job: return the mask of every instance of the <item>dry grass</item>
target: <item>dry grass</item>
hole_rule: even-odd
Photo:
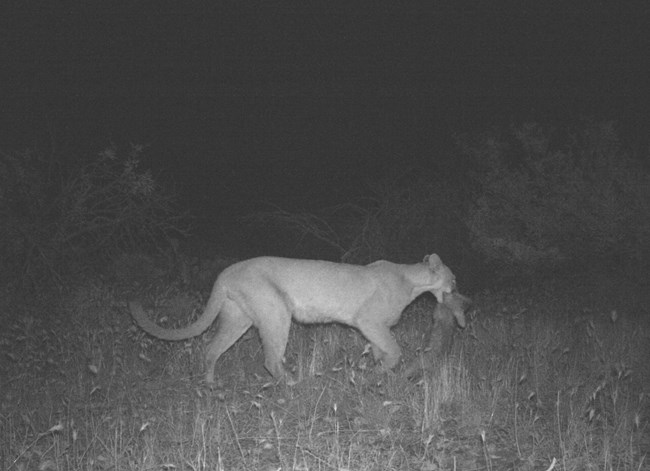
[[[19,300],[5,292],[0,305],[4,328],[0,334],[0,468],[7,470],[136,470],[328,469],[337,470],[418,469],[422,470],[473,469],[648,470],[649,433],[650,325],[645,294],[601,280],[575,279],[540,283],[533,288],[476,294],[476,309],[468,328],[457,338],[452,355],[414,384],[400,374],[377,374],[359,333],[341,326],[293,327],[286,359],[302,382],[292,388],[272,385],[262,366],[263,357],[256,334],[245,335],[218,363],[219,386],[212,391],[201,387],[203,339],[174,344],[153,340],[133,327],[124,305],[125,293],[100,282],[85,281],[63,298]],[[420,345],[432,305],[420,298],[406,313],[394,331],[408,361]],[[160,305],[178,306],[179,296],[186,300],[186,319],[201,303],[169,286],[150,296]]]

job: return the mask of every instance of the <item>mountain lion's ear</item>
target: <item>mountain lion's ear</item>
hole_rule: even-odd
[[[434,271],[442,264],[442,262],[440,258],[437,254],[433,254],[425,256],[424,261],[424,262],[429,264],[430,269]]]

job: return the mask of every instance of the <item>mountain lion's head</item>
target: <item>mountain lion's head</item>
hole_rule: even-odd
[[[456,289],[456,278],[452,271],[445,265],[437,254],[426,255],[423,262],[428,265],[429,276],[430,280],[427,284],[429,285],[426,290],[435,295],[439,303],[445,302],[443,298],[445,293],[453,293]]]

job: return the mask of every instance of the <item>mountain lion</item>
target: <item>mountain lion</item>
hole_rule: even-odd
[[[218,276],[203,314],[191,325],[178,329],[166,329],[157,325],[147,317],[141,304],[134,301],[129,303],[131,313],[138,325],[151,335],[166,340],[181,340],[202,334],[219,315],[216,333],[209,346],[206,356],[206,383],[213,383],[215,365],[220,356],[226,351],[253,325],[258,329],[265,356],[265,367],[276,380],[290,379],[284,369],[283,362],[292,317],[302,323],[320,323],[337,322],[357,328],[371,344],[374,357],[386,371],[399,363],[401,351],[389,329],[397,323],[404,308],[419,295],[431,291],[441,303],[445,293],[451,293],[455,288],[455,276],[436,253],[425,257],[422,263],[404,265],[382,260],[363,266],[322,261],[267,257],[254,258],[231,265]]]

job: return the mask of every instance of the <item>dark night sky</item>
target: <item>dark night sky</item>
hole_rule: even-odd
[[[345,8],[331,2],[108,2],[52,2],[6,2],[2,5],[0,148],[48,143],[48,128],[65,149],[94,151],[109,141],[151,144],[148,162],[164,179],[173,179],[193,204],[201,204],[214,215],[245,211],[261,200],[289,206],[320,206],[356,191],[368,177],[392,175],[404,164],[432,172],[448,170],[450,135],[453,131],[481,128],[515,119],[541,119],[559,123],[583,113],[619,120],[635,134],[647,129],[649,5],[629,2],[545,2],[533,1],[366,3],[351,2]]]

